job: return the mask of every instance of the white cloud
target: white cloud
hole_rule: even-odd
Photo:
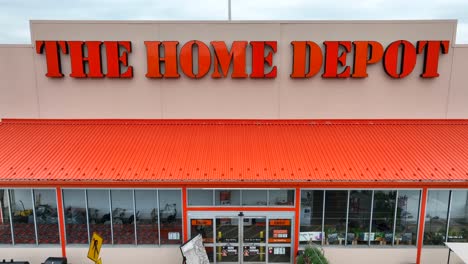
[[[78,0],[70,1],[48,0],[0,0],[0,43],[30,43],[29,19],[70,19],[83,20],[87,19],[98,20],[136,20],[140,19],[151,20],[223,20],[227,18],[227,0],[136,0],[132,1],[124,0]],[[232,17],[236,20],[274,20],[278,19],[299,20],[377,19],[459,19],[457,43],[468,43],[468,0],[462,0],[363,0],[357,1],[341,0],[327,1],[319,0],[232,0]]]

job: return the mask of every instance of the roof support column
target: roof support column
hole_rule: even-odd
[[[424,229],[426,210],[427,198],[427,194],[428,190],[427,187],[423,187],[422,191],[421,202],[421,207],[419,217],[419,225],[417,241],[417,251],[416,264],[421,264],[421,256],[423,243],[424,233]]]
[[[64,215],[63,206],[62,191],[60,187],[56,187],[57,210],[59,225],[59,229],[60,241],[62,252],[62,257],[66,257],[66,248],[65,227],[65,219]]]
[[[300,218],[300,214],[301,208],[300,210],[301,202],[301,194],[300,190],[302,190],[298,187],[296,187],[295,190],[295,212],[294,231],[294,258],[294,262],[292,263],[296,263],[297,253],[298,255],[299,241]]]
[[[182,221],[183,231],[183,242],[189,241],[188,240],[188,222],[187,201],[187,189],[185,185],[182,189],[182,209],[183,217]]]

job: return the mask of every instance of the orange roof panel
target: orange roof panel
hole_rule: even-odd
[[[211,183],[230,182],[412,182],[418,181],[433,182],[468,182],[468,120],[283,120],[279,121],[263,120],[3,120],[0,124],[0,181],[56,181],[79,182],[85,181],[122,182],[203,182]]]

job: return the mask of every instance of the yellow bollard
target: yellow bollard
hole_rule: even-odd
[[[264,259],[264,247],[262,246],[259,247],[260,261],[263,261]]]
[[[220,261],[222,260],[222,256],[221,251],[222,253],[222,247],[218,246],[217,249],[218,253],[217,251],[217,260]],[[218,232],[217,238],[218,242],[221,242],[222,234],[222,232]]]

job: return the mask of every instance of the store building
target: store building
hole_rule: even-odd
[[[39,263],[49,256],[66,255],[71,263],[85,263],[90,237],[95,231],[105,239],[101,255],[103,263],[181,263],[180,244],[201,232],[211,260],[215,263],[293,263],[296,253],[309,242],[322,246],[331,263],[443,263],[448,252],[443,246],[444,241],[468,242],[468,88],[465,81],[468,65],[468,46],[455,44],[457,22],[453,20],[427,21],[290,21],[231,22],[31,21],[31,45],[0,45],[0,221],[0,256]]]

